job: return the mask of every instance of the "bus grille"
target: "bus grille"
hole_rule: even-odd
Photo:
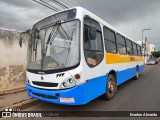
[[[38,86],[47,87],[57,87],[58,85],[58,83],[54,83],[42,82],[32,81],[33,84]]]
[[[55,96],[46,95],[37,93],[34,93],[32,92],[33,95],[44,98],[53,99],[57,99],[57,97]]]

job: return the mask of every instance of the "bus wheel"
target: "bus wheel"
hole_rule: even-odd
[[[103,98],[107,100],[111,100],[114,96],[114,95],[117,91],[116,78],[116,76],[112,74],[109,74],[106,87],[106,92],[103,96]]]
[[[139,78],[139,71],[138,73],[139,70],[137,66],[136,71],[136,76],[133,78],[136,80],[140,79]]]

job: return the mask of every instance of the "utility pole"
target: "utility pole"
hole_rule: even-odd
[[[143,44],[143,35],[144,31],[151,30],[151,28],[146,28],[148,29],[142,29],[142,49],[144,50],[146,49],[144,49],[146,45],[145,44],[144,42]],[[145,51],[144,52],[145,54]]]

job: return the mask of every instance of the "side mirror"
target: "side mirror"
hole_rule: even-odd
[[[27,34],[31,36],[30,32],[31,32],[30,28],[29,30],[24,31],[26,32],[22,32],[20,33],[19,46],[22,47],[22,40],[23,42],[22,37],[23,34]]]
[[[20,33],[19,45],[22,49],[22,33]]]
[[[34,35],[35,39],[40,39],[39,31],[37,27],[34,32]]]
[[[37,30],[36,33],[36,39],[40,40],[38,39],[40,39],[39,30]]]
[[[96,38],[96,27],[91,27],[89,31],[89,36],[90,40],[95,40]]]

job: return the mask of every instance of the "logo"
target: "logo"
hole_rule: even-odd
[[[130,61],[135,61],[135,57],[130,57]]]
[[[44,79],[42,75],[41,78],[42,81]]]
[[[20,111],[20,109],[19,108],[15,109],[16,108],[6,108],[5,111],[6,112],[2,112],[2,116],[3,118],[12,117],[12,112],[16,111]]]
[[[63,77],[65,73],[60,73],[62,74],[57,74],[56,77]]]
[[[38,74],[45,74],[45,72],[38,72]]]
[[[16,117],[21,117],[19,118],[26,117],[35,117],[33,118],[38,117],[42,117],[42,113],[38,112],[39,113],[35,112],[21,112],[19,108],[6,108],[4,112],[2,112],[2,116],[3,118]]]

